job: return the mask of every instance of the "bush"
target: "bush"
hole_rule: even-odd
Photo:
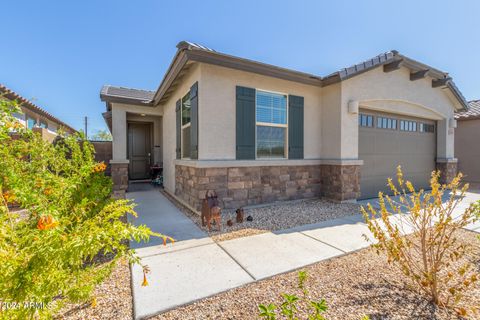
[[[133,204],[125,200],[113,200],[111,196],[112,184],[110,179],[104,175],[105,164],[94,162],[93,146],[76,135],[65,137],[55,144],[43,141],[40,136],[25,128],[12,116],[12,112],[20,112],[14,103],[0,100],[0,302],[2,306],[0,317],[10,319],[24,319],[33,317],[49,318],[66,302],[88,301],[96,284],[100,283],[110,272],[119,258],[125,257],[132,263],[140,262],[128,245],[128,240],[148,240],[150,236],[163,236],[153,232],[144,226],[136,227],[121,220],[127,215],[136,215]],[[112,257],[107,263],[96,263],[99,255]]]
[[[462,316],[468,311],[464,308],[457,307],[465,291],[472,288],[472,284],[478,280],[478,274],[472,264],[467,261],[465,255],[471,251],[471,247],[458,241],[457,234],[460,229],[475,221],[475,208],[473,204],[459,215],[453,214],[468,188],[468,183],[460,188],[461,173],[449,185],[440,185],[439,180],[439,172],[433,172],[430,180],[431,192],[416,191],[411,182],[404,180],[401,168],[397,168],[397,186],[392,179],[388,179],[388,184],[394,196],[398,196],[398,201],[394,201],[390,196],[379,193],[380,210],[378,212],[368,203],[368,210],[362,207],[362,211],[369,229],[378,241],[374,246],[378,253],[382,252],[387,255],[389,263],[393,263],[426,294],[431,298],[432,302],[439,306],[455,308]],[[410,229],[411,235],[404,236],[404,228]],[[444,197],[448,196],[444,203]]]

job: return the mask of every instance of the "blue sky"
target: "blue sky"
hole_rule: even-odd
[[[395,49],[408,56],[450,73],[467,99],[480,98],[479,74],[480,30],[478,15],[480,11],[480,1],[279,1],[227,1],[95,0],[74,1],[4,0],[2,4],[2,40],[0,44],[0,82],[27,98],[33,98],[34,102],[78,129],[83,128],[83,117],[88,116],[90,124],[89,133],[106,128],[101,114],[105,107],[98,97],[102,84],[108,84],[155,90],[159,84],[175,52],[177,43],[182,40],[197,42],[226,53],[323,76],[329,73],[389,50]]]

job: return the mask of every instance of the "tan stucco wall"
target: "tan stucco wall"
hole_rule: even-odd
[[[189,91],[191,86],[197,81],[199,81],[199,92],[201,89],[200,79],[201,71],[199,65],[193,65],[189,71],[184,77],[176,89],[171,95],[170,99],[162,106],[163,110],[163,165],[164,187],[173,194],[175,190],[175,167],[174,162],[176,158],[176,115],[175,113],[176,101],[182,98]],[[201,94],[199,93],[199,110],[202,110]],[[199,148],[201,148],[201,143],[199,143]],[[204,111],[198,111],[201,113]]]
[[[340,107],[341,103],[341,83],[338,83],[322,88],[322,100],[321,123],[321,134],[317,139],[322,141],[321,146],[320,158],[329,159],[341,159],[341,127],[340,125],[342,116]]]
[[[455,157],[458,158],[458,170],[466,176],[464,181],[475,182],[480,182],[480,119],[475,120],[468,120],[458,121],[458,125],[455,131]]]
[[[131,113],[136,115],[145,114],[145,119],[151,116],[159,117],[163,115],[163,110],[162,106],[151,107],[132,105],[120,103],[112,103],[112,127],[113,149],[113,162],[125,162],[127,158],[127,113]],[[129,115],[130,118],[135,116]]]
[[[432,88],[431,83],[432,79],[428,77],[415,81],[409,80],[410,70],[405,68],[386,73],[380,67],[344,81],[341,86],[342,134],[342,145],[341,156],[345,158],[358,156],[358,133],[357,116],[348,116],[348,102],[352,100],[359,101],[361,107],[374,109],[380,111],[395,113],[438,120],[437,141],[437,158],[454,158],[454,130],[448,128],[448,119],[454,117],[454,103],[451,99],[451,95],[447,94],[446,89]]]
[[[199,81],[199,161],[210,162],[235,161],[235,112],[236,104],[235,91],[237,85],[281,93],[304,96],[305,141],[304,150],[305,159],[330,159],[337,160],[358,159],[358,114],[348,113],[348,101],[357,100],[362,108],[427,118],[438,121],[438,130],[437,157],[442,158],[453,158],[453,146],[454,140],[453,129],[449,129],[447,119],[453,117],[453,103],[450,96],[441,89],[433,89],[429,78],[416,81],[409,81],[409,70],[404,68],[386,74],[381,67],[336,84],[331,85],[323,88],[212,65],[194,63],[175,89],[167,102],[154,108],[119,104],[112,104],[112,120],[114,144],[113,149],[113,158],[119,160],[126,159],[126,113],[131,111],[162,117],[162,141],[165,189],[173,193],[175,189],[175,164],[180,160],[175,160],[176,138],[175,103],[188,92],[193,83]],[[269,166],[270,161],[259,160],[250,162]],[[286,163],[293,160],[282,160]]]
[[[236,140],[235,136],[236,124],[235,120],[236,104],[236,86],[242,86],[286,94],[292,94],[304,97],[304,135],[305,139],[304,152],[305,159],[319,159],[321,152],[321,88],[314,86],[273,78],[251,73],[212,65],[201,64],[201,79],[199,86],[199,160],[215,160],[236,159]]]

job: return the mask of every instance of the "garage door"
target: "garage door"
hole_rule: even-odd
[[[431,172],[435,169],[436,145],[436,123],[430,120],[406,117],[392,114],[384,114],[365,111],[361,111],[359,117],[359,158],[364,161],[361,171],[360,185],[361,199],[377,197],[379,191],[391,194],[387,184],[387,177],[395,177],[397,165],[401,165],[405,178],[411,181],[417,189],[423,188],[428,189]]]

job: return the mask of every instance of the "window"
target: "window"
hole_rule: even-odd
[[[181,146],[182,158],[190,158],[190,137],[191,115],[190,93],[188,93],[181,99],[181,119],[182,117],[181,138],[182,141]]]
[[[42,128],[48,128],[48,126],[46,122],[44,121],[40,121],[40,123],[39,127]]]
[[[396,130],[397,128],[397,120],[395,119],[383,117],[377,117],[377,128],[387,129]]]
[[[256,137],[257,151],[256,149],[257,158],[286,158],[286,131],[288,126],[287,123],[287,96],[285,95],[257,90],[256,95]]]
[[[400,120],[400,129],[401,131],[405,131],[416,132],[417,130],[417,123],[413,121],[404,120]]]
[[[36,126],[36,120],[30,117],[27,117],[27,128],[30,129],[31,129]]]
[[[430,133],[434,133],[435,131],[435,126],[434,124],[420,123],[419,124],[419,131],[421,132]]]
[[[363,127],[373,127],[373,117],[372,115],[360,114],[359,117],[359,125]]]

